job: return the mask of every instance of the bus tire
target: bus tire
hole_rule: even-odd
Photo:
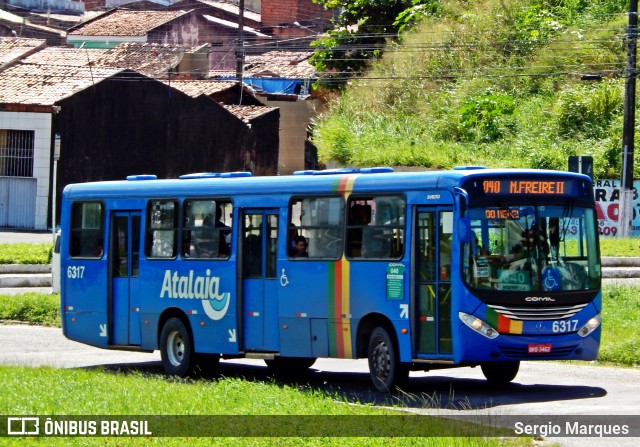
[[[163,369],[167,374],[181,377],[185,377],[193,373],[195,356],[193,350],[193,345],[190,334],[182,320],[174,317],[167,320],[162,329],[160,340],[160,347]]]
[[[409,370],[409,364],[400,362],[397,347],[385,328],[377,327],[373,331],[370,337],[368,347],[368,358],[370,374],[372,382],[377,391],[382,392],[388,392],[394,390],[395,386],[403,385],[408,380]]]
[[[489,382],[498,383],[509,383],[515,378],[519,370],[520,362],[516,361],[514,362],[494,362],[481,364],[481,369],[485,377]]]

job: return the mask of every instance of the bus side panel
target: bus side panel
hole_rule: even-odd
[[[412,358],[409,312],[409,285],[410,269],[407,262],[377,261],[370,262],[350,262],[350,305],[353,318],[359,320],[368,315],[374,313],[385,315],[392,323],[399,346],[400,360],[404,362],[410,362]],[[402,334],[402,329],[406,329],[406,334]],[[354,338],[357,331],[353,328]]]
[[[67,338],[95,346],[106,348],[109,343],[108,332],[107,295],[108,291],[107,276],[108,263],[105,255],[99,260],[70,259],[66,255],[63,262],[61,302],[64,334]]]
[[[334,311],[334,290],[327,279],[328,271],[333,268],[333,262],[315,261],[304,260],[292,261],[281,259],[279,277],[279,313],[280,354],[284,356],[309,357],[324,357],[328,351],[327,323],[328,313]]]
[[[193,334],[195,351],[202,353],[237,354],[239,337],[237,319],[237,298],[235,264],[232,260],[210,261],[164,261],[147,259],[141,262],[140,308],[143,322],[150,322],[142,326],[143,349],[157,349],[158,335],[162,328],[158,327],[161,315],[168,309],[174,309],[188,319]]]

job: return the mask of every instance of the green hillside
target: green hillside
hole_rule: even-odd
[[[375,62],[370,70],[348,83],[340,97],[330,103],[328,111],[318,118],[313,129],[313,141],[318,147],[321,161],[333,160],[348,166],[399,165],[446,168],[464,164],[509,167],[566,169],[569,155],[590,155],[594,157],[595,177],[615,178],[620,176],[628,0],[443,0],[438,16],[428,17],[403,35],[399,43],[389,42],[382,58]],[[640,172],[636,161],[636,179]]]

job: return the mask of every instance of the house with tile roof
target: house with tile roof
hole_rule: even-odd
[[[256,29],[277,39],[283,39],[321,33],[330,28],[333,11],[328,10],[311,0],[245,0],[244,4],[245,8],[244,17],[245,25]],[[238,0],[107,0],[85,0],[86,9],[91,10],[101,7],[111,8],[118,7],[125,7],[129,9],[156,9],[163,8],[188,10],[193,9],[203,10],[210,6],[218,10],[217,12],[210,11],[206,13],[222,19],[237,23],[237,18],[239,14]]]
[[[20,63],[0,72],[0,168],[0,185],[4,182],[9,193],[7,197],[0,197],[0,227],[14,227],[45,230],[51,223],[51,214],[58,208],[62,190],[65,184],[89,181],[120,179],[134,173],[155,173],[159,178],[174,177],[191,172],[212,171],[236,171],[245,168],[245,153],[256,154],[253,167],[255,175],[275,174],[277,170],[278,132],[279,122],[278,111],[270,108],[247,118],[230,111],[210,97],[216,94],[210,86],[203,90],[192,89],[188,95],[181,89],[129,69],[82,64],[73,58],[71,65],[33,64]],[[220,90],[230,89],[230,83],[222,83]]]
[[[7,38],[0,38],[0,70],[4,69],[16,64],[21,60],[28,56],[37,52],[46,47],[46,41],[42,39]]]
[[[112,48],[123,42],[149,43],[194,46],[198,46],[198,25],[196,21],[196,15],[193,10],[185,11],[135,11],[114,9],[85,22],[79,24],[69,29],[67,36],[67,43],[76,47],[97,48]]]
[[[0,72],[0,83],[3,87],[0,91],[0,188],[8,192],[1,197],[0,227],[12,227],[43,230],[47,228],[47,219],[50,208],[54,138],[55,131],[54,118],[59,108],[58,101],[117,73],[118,69],[100,69],[90,70],[86,67],[51,67],[19,64]]]
[[[262,54],[248,54],[245,58],[243,81],[259,91],[275,94],[292,95],[309,95],[310,82],[317,77],[315,68],[308,61],[313,52],[287,51],[270,51]]]
[[[322,103],[310,96],[310,84],[316,76],[315,68],[307,62],[312,52],[272,51],[261,54],[247,55],[245,59],[243,82],[251,88],[255,97],[266,106],[276,107],[280,108],[280,143],[278,169],[279,174],[290,174],[298,170],[316,169],[317,155],[311,151],[315,150],[308,140],[308,129],[313,118],[319,113]],[[232,77],[232,73],[209,73],[218,78]]]
[[[123,43],[111,49],[90,48],[50,47],[45,48],[22,60],[23,63],[43,65],[66,65],[129,68],[151,77],[156,78],[176,77],[180,75],[188,77],[205,77],[208,72],[206,54],[201,53],[199,48],[194,48],[170,45],[139,43]]]
[[[162,81],[190,96],[197,97],[204,94],[222,105],[262,106],[264,106],[261,102],[256,99],[249,88],[245,86],[240,90],[238,81],[200,80],[176,80],[175,79]]]
[[[209,68],[233,70],[236,64],[236,52],[238,29],[238,23],[219,17],[214,13],[225,10],[206,4],[205,8],[182,10],[184,9],[164,8],[157,10],[136,10],[114,9],[87,21],[70,28],[67,37],[67,43],[76,47],[91,48],[112,48],[124,42],[164,44],[203,48],[200,54],[206,54],[209,61]],[[243,28],[245,39],[254,43],[268,42],[271,38],[246,24]],[[198,6],[198,1],[193,6]]]

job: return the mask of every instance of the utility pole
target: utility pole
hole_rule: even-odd
[[[619,216],[619,237],[631,237],[631,225],[633,217],[633,195],[634,149],[635,115],[636,73],[636,61],[638,10],[638,0],[630,0],[627,36],[627,60],[625,78],[625,91],[622,148],[622,161]]]
[[[238,31],[236,53],[236,79],[242,84],[243,73],[244,59],[244,37],[243,33],[244,25],[244,0],[239,0]],[[241,90],[243,85],[240,85]]]

